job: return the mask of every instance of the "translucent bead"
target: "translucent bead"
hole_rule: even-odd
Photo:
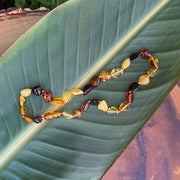
[[[139,54],[140,56],[146,59],[150,58],[152,55],[150,51],[146,49],[143,49]]]
[[[134,53],[129,56],[130,60],[132,60],[136,59],[139,55],[139,53]]]
[[[82,114],[82,112],[78,110],[76,110],[73,114],[74,117],[80,117]]]
[[[90,103],[90,104],[94,105],[98,105],[100,101],[101,100],[96,99],[92,99]]]
[[[32,123],[34,122],[32,119],[26,116],[24,118],[27,122]]]
[[[52,112],[53,118],[58,118],[62,116],[63,112],[59,110],[55,110],[57,111]]]
[[[21,107],[20,109],[20,113],[23,118],[26,114],[27,112],[27,111],[26,107]]]
[[[89,100],[87,101],[85,101],[83,105],[81,107],[81,111],[83,112],[87,111],[87,110],[89,107],[91,101]]]
[[[85,86],[83,90],[83,94],[85,95],[89,93],[93,88],[93,86],[89,84]]]
[[[43,121],[42,116],[37,116],[34,118],[34,122],[37,123],[41,123]]]
[[[38,96],[41,95],[43,90],[41,86],[39,86],[32,88],[33,95],[34,94]]]
[[[111,71],[111,75],[113,78],[117,78],[122,75],[124,70],[121,68],[116,68]]]
[[[65,103],[69,103],[71,101],[72,97],[72,92],[71,91],[67,91],[64,96],[63,99]]]
[[[129,92],[127,93],[126,94],[126,98],[127,102],[132,103],[134,99],[134,93]]]
[[[58,97],[55,98],[51,101],[50,102],[55,105],[62,106],[64,106],[65,102],[62,98]]]
[[[51,112],[48,112],[44,114],[43,117],[45,120],[50,120],[54,119],[54,118]]]
[[[109,108],[107,112],[109,115],[114,116],[118,115],[119,111],[118,110],[115,106],[113,106]]]
[[[153,68],[158,68],[158,64],[159,62],[157,57],[156,56],[152,56],[152,57],[148,59],[148,61],[149,65]]]
[[[25,98],[21,95],[20,96],[20,106],[23,107],[25,102]]]
[[[24,97],[26,97],[30,96],[30,95],[32,91],[32,90],[28,88],[26,89],[21,90],[20,94]]]
[[[150,77],[153,77],[160,72],[159,71],[159,70],[155,68],[151,68],[147,71],[147,75]]]
[[[122,111],[120,112],[124,111],[128,111],[129,109],[129,107],[130,103],[126,101],[125,101],[121,103],[119,107],[119,111]]]
[[[52,119],[61,117],[63,113],[61,112],[63,111],[58,110],[53,112],[48,112],[44,114],[43,118],[46,120],[52,120]]]
[[[51,93],[47,91],[44,91],[42,96],[44,100],[44,101],[48,102],[52,101],[53,98]]]
[[[83,94],[83,91],[79,89],[72,89],[71,92],[73,95],[78,95]]]
[[[99,102],[98,108],[99,110],[107,112],[108,108],[108,106],[105,100],[103,100]]]
[[[99,78],[103,81],[105,81],[111,79],[111,73],[107,71],[104,71],[104,70],[100,72]]]
[[[122,69],[125,69],[129,67],[131,62],[130,63],[130,58],[127,58],[127,59],[123,61],[122,65]]]
[[[73,115],[66,112],[63,112],[63,116],[68,119],[71,119],[75,117]]]
[[[90,84],[94,87],[98,87],[100,85],[101,81],[101,79],[97,76],[93,76],[90,81]]]
[[[132,82],[134,83],[131,83],[129,87],[129,91],[131,91],[133,93],[139,90],[139,84],[136,82]]]
[[[148,75],[141,75],[139,78],[138,84],[142,85],[146,85],[150,83],[149,82],[150,80]]]

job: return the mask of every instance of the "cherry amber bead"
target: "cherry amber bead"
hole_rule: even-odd
[[[126,94],[126,98],[127,102],[132,103],[134,99],[134,93],[129,92],[127,93]]]
[[[150,51],[146,49],[143,49],[139,54],[140,56],[146,59],[150,58],[152,55]]]
[[[82,112],[78,110],[76,110],[73,114],[74,117],[80,117],[82,114]]]
[[[89,100],[87,101],[85,101],[83,105],[81,107],[81,111],[83,112],[87,111],[87,110],[89,107],[91,101]]]
[[[26,116],[24,118],[26,121],[31,123],[34,122],[32,119]]]
[[[34,122],[37,123],[41,123],[43,120],[41,116],[37,116],[34,118]]]
[[[21,107],[20,110],[21,116],[24,117],[26,115],[27,111],[26,107]]]
[[[129,56],[130,60],[132,60],[136,59],[139,55],[139,53],[134,53]]]
[[[38,96],[42,94],[42,90],[43,90],[41,86],[39,86],[32,88],[33,95],[34,94]]]
[[[53,98],[51,93],[47,91],[44,91],[42,96],[45,101],[48,102],[52,101]]]
[[[95,76],[91,78],[90,83],[93,87],[98,87],[100,85],[101,81],[101,79],[97,76]]]
[[[94,100],[91,100],[90,104],[94,105],[98,105],[100,102],[100,100],[96,99],[92,99]]]
[[[133,93],[139,90],[139,84],[136,82],[132,82],[134,83],[131,83],[129,87],[129,91],[131,91]]]
[[[85,86],[83,90],[83,94],[85,95],[89,93],[93,88],[93,86],[89,84]]]

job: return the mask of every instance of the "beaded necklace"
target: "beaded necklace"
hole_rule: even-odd
[[[20,112],[21,116],[27,121],[33,123],[31,122],[39,123],[45,120],[50,120],[61,117],[63,115],[65,118],[70,119],[80,117],[83,113],[87,111],[90,105],[97,105],[98,109],[102,111],[106,112],[110,115],[117,115],[121,112],[128,111],[130,106],[134,99],[134,93],[139,90],[139,85],[145,85],[149,84],[150,78],[155,76],[159,72],[158,65],[158,58],[152,55],[150,51],[144,48],[141,52],[131,54],[128,58],[124,60],[120,68],[116,68],[109,72],[104,70],[100,72],[99,76],[93,76],[90,81],[90,84],[88,84],[82,89],[84,90],[78,89],[73,89],[66,92],[63,98],[57,97],[53,98],[52,93],[44,90],[41,86],[33,87],[32,89],[28,88],[24,89],[20,92]],[[147,72],[147,74],[140,76],[138,82],[134,82],[129,85],[129,90],[126,94],[126,100],[120,104],[119,108],[113,106],[109,108],[105,100],[94,99],[85,101],[83,105],[81,106],[80,110],[76,110],[72,115],[66,112],[62,112],[61,110],[57,110],[53,112],[48,112],[41,116],[37,116],[33,119],[27,116],[27,110],[25,106],[24,107],[25,102],[25,98],[31,95],[31,91],[34,95],[38,96],[42,95],[43,100],[52,104],[62,106],[70,102],[73,95],[88,94],[92,89],[96,88],[100,85],[101,81],[106,81],[112,78],[117,78],[123,74],[124,70],[128,68],[133,60],[135,60],[139,56],[148,60],[148,62],[151,67]]]

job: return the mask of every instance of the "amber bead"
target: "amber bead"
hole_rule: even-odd
[[[121,103],[119,107],[119,111],[128,111],[129,109],[129,107],[130,103],[126,101],[125,101]]]
[[[57,98],[52,99],[52,101],[50,101],[52,104],[60,106],[64,106],[65,103],[63,99],[59,97],[55,97]]]
[[[71,101],[72,97],[73,96],[71,91],[67,91],[64,96],[63,99],[65,103],[69,103]]]
[[[85,86],[83,90],[84,95],[88,94],[93,88],[93,86],[89,84]]]
[[[127,93],[126,94],[126,98],[127,102],[132,103],[134,99],[134,93],[129,92]]]
[[[68,119],[71,119],[75,117],[71,114],[66,112],[63,112],[63,116]]]
[[[118,110],[115,106],[113,106],[109,108],[108,109],[107,113],[112,116],[118,115],[119,111]]]
[[[20,106],[22,106],[23,107],[25,102],[25,98],[21,95],[20,96]]]
[[[149,82],[150,80],[148,75],[141,75],[139,78],[138,84],[142,85],[146,85],[150,83]]]
[[[148,61],[149,65],[153,68],[158,68],[158,64],[159,62],[157,57],[156,56],[152,56],[152,57],[148,59]]]
[[[143,49],[139,54],[140,56],[146,59],[150,58],[152,55],[150,51],[146,49]]]
[[[48,112],[44,114],[43,117],[45,120],[50,120],[54,119],[53,114],[52,116],[52,112]]]
[[[48,102],[52,101],[53,98],[51,93],[47,91],[44,91],[42,96],[44,100],[44,101]]]
[[[150,77],[153,77],[160,72],[159,71],[159,70],[155,68],[151,68],[147,71],[147,75]]]
[[[26,97],[30,96],[30,95],[32,91],[32,90],[28,88],[26,89],[21,90],[20,94],[24,97]]]
[[[78,110],[76,110],[73,114],[74,117],[80,117],[82,114],[82,112]]]
[[[130,60],[132,60],[136,59],[139,55],[139,53],[134,53],[129,56]]]
[[[97,76],[93,76],[90,81],[90,84],[94,87],[98,87],[100,85],[101,81],[101,79]]]
[[[134,83],[131,83],[129,87],[129,91],[131,91],[133,93],[139,90],[139,84],[136,82],[132,82]]]
[[[41,123],[43,121],[42,116],[37,116],[34,118],[34,122],[37,123]]]
[[[131,62],[130,63],[130,58],[128,58],[124,60],[122,64],[122,69],[125,69],[129,67]]]
[[[62,116],[63,112],[59,110],[55,110],[57,111],[52,112],[52,114],[54,118],[58,118]]]
[[[108,108],[108,106],[105,100],[103,100],[99,102],[98,107],[99,110],[107,112]]]
[[[107,71],[104,71],[104,70],[100,72],[99,78],[103,81],[105,81],[111,79],[111,73]]]
[[[78,95],[83,94],[83,91],[79,89],[72,89],[71,92],[73,95]]]
[[[39,86],[32,88],[33,95],[34,94],[38,96],[42,94],[43,88],[40,86]]]
[[[20,109],[20,113],[23,118],[26,114],[27,112],[27,111],[26,107],[21,107]]]
[[[94,105],[98,105],[100,102],[100,100],[98,99],[95,99],[91,100],[90,104]]]
[[[124,70],[121,68],[116,68],[111,71],[111,75],[113,78],[117,78],[122,75]]]
[[[28,122],[33,123],[34,121],[30,118],[26,116],[23,118]]]
[[[88,110],[89,106],[91,101],[89,100],[87,101],[85,101],[83,105],[81,107],[81,111],[84,112]]]

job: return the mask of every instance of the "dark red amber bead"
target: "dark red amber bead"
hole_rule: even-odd
[[[136,82],[132,82],[134,83],[131,83],[129,87],[129,91],[131,91],[133,93],[139,90],[139,84]]]
[[[139,54],[140,56],[146,59],[150,58],[152,55],[150,51],[146,49],[143,49]]]
[[[91,100],[90,104],[94,105],[98,105],[100,101],[99,99],[94,99],[92,100]]]
[[[87,111],[87,110],[89,107],[91,101],[89,100],[87,101],[85,101],[83,105],[81,107],[81,111],[83,112]]]
[[[97,76],[93,76],[90,81],[90,84],[94,87],[98,87],[100,85],[101,81],[101,79]]]
[[[89,84],[85,86],[83,90],[83,94],[85,95],[89,93],[93,88],[93,86]]]
[[[43,90],[41,86],[39,86],[32,88],[33,95],[34,94],[38,96],[42,94],[42,90]]]
[[[44,91],[42,96],[45,101],[48,102],[52,101],[53,98],[51,93],[47,91]]]
[[[37,116],[34,118],[34,122],[37,123],[41,123],[43,120],[41,116]]]
[[[134,99],[134,93],[129,92],[127,93],[126,94],[126,100],[130,103],[132,103]]]
[[[130,60],[132,60],[136,59],[139,55],[139,53],[134,53],[129,56]]]

